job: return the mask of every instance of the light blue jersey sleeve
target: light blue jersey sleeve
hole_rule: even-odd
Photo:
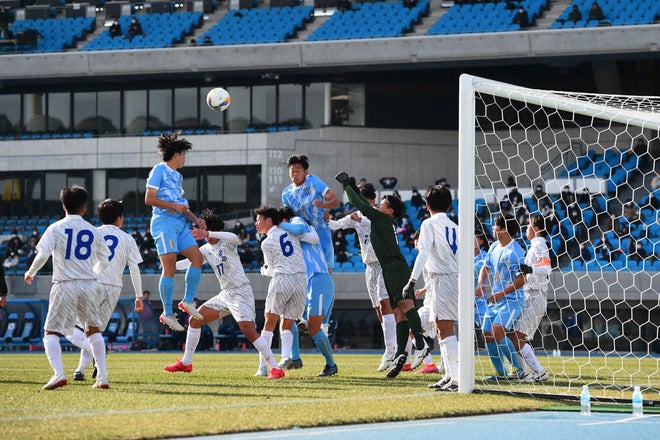
[[[488,263],[491,268],[493,276],[492,292],[496,292],[503,291],[507,286],[512,285],[519,273],[519,268],[520,264],[524,263],[524,252],[518,243],[514,241],[504,247],[497,245],[493,245],[489,251]],[[516,300],[525,296],[521,287],[513,293],[505,296],[505,300]]]

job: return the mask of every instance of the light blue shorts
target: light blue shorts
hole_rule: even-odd
[[[186,220],[181,216],[162,214],[152,216],[151,223],[151,232],[156,245],[158,255],[170,253],[178,253],[192,246],[197,246],[197,242],[193,238]]]
[[[334,297],[335,287],[333,279],[331,275],[322,273],[316,273],[308,280],[307,293],[307,303],[304,316],[307,320],[309,316],[324,316],[324,321],[328,321],[334,304]]]
[[[522,312],[523,306],[519,301],[509,301],[501,300],[497,303],[493,304],[489,303],[488,307],[485,314],[482,329],[485,332],[491,333],[493,325],[500,325],[509,332],[511,330],[514,322]]]

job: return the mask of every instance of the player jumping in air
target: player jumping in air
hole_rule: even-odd
[[[186,218],[202,229],[206,229],[204,221],[199,219],[190,211],[188,202],[183,196],[183,177],[177,170],[184,166],[186,154],[192,147],[191,143],[183,138],[179,138],[179,132],[161,134],[158,139],[158,148],[163,161],[152,167],[146,184],[145,203],[152,206],[152,216],[150,225],[162,268],[159,291],[164,310],[159,320],[177,332],[185,330],[178,322],[172,310],[172,303],[174,295],[174,276],[176,269],[177,254],[180,253],[188,259],[191,264],[186,272],[184,298],[178,307],[196,319],[202,319],[193,302],[196,291],[201,278],[201,269],[203,259],[196,242],[186,224]]]

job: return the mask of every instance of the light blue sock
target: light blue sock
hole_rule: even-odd
[[[511,365],[519,371],[523,370],[522,369],[519,360],[512,342],[508,337],[504,337],[501,341],[498,342],[498,347],[503,356],[509,361]]]
[[[487,348],[491,361],[495,368],[497,374],[501,375],[505,374],[504,371],[504,367],[500,353],[498,349],[498,343],[494,341],[486,344]]]
[[[184,301],[187,302],[192,303],[194,299],[197,289],[199,283],[201,279],[201,268],[189,266],[186,272],[185,279],[185,290]]]
[[[169,277],[161,277],[159,283],[159,292],[162,304],[163,304],[163,310],[165,315],[173,315],[172,305],[174,293],[174,283],[173,278]]]
[[[316,346],[324,357],[328,366],[336,366],[334,359],[330,342],[327,336],[322,329],[312,336],[313,341],[314,341]]]
[[[293,336],[293,341],[291,351],[291,359],[296,360],[300,359],[299,335],[299,332],[296,323],[294,322],[292,326],[291,332]]]

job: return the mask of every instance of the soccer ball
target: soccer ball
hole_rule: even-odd
[[[207,104],[212,110],[219,111],[223,111],[227,109],[231,102],[231,98],[229,94],[225,89],[221,88],[214,88],[208,92],[206,99]]]

